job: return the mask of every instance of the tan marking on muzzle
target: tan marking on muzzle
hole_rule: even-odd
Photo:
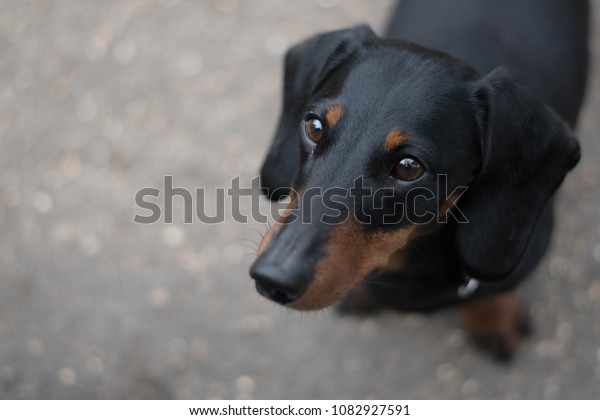
[[[314,276],[307,291],[300,299],[288,306],[300,310],[317,310],[333,305],[339,301],[355,286],[374,270],[382,268],[387,264],[390,256],[399,249],[405,248],[416,228],[414,225],[389,233],[377,233],[366,236],[362,231],[362,226],[353,218],[332,229],[328,243],[325,248],[326,256],[316,264]]]
[[[258,248],[257,257],[262,254],[269,244],[275,232],[281,227],[292,212],[296,208],[298,204],[298,194],[291,190],[291,199],[290,203],[283,212],[281,217],[275,223],[264,235],[260,244]]]
[[[405,142],[408,138],[406,134],[402,131],[400,129],[394,128],[388,134],[385,141],[384,146],[385,152],[389,152],[397,148]]]
[[[325,117],[326,122],[329,128],[333,128],[338,122],[342,115],[342,110],[343,112],[341,105],[337,104],[336,104],[329,106],[329,107],[326,112]]]
[[[387,265],[384,267],[384,271],[398,271],[405,267],[408,257],[406,250],[404,248],[396,251],[389,257]]]

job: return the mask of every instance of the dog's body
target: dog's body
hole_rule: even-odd
[[[286,56],[284,107],[275,139],[260,175],[271,198],[278,198],[294,188],[292,203],[283,218],[266,234],[251,272],[260,293],[275,301],[299,309],[316,309],[333,304],[345,296],[365,298],[405,310],[427,310],[464,300],[467,326],[500,356],[510,355],[516,346],[516,333],[524,331],[523,315],[510,292],[538,263],[549,245],[552,227],[552,196],[567,173],[579,160],[579,147],[569,128],[575,125],[583,97],[587,72],[588,3],[583,0],[403,0],[395,10],[387,34],[393,41],[378,39],[367,26],[318,35],[291,49]],[[298,221],[308,213],[325,216],[330,207],[308,198],[307,190],[339,188],[355,192],[357,178],[369,189],[387,188],[392,196],[374,196],[368,205],[354,193],[337,200],[335,223],[323,223],[323,216],[309,224]],[[420,201],[410,195],[417,190],[432,193]],[[402,213],[390,218],[399,202],[405,203]],[[454,193],[462,186],[468,186],[467,193]],[[447,222],[438,216],[454,212]],[[436,213],[435,221],[423,216]],[[445,192],[439,189],[442,174]],[[459,223],[462,215],[469,223]]]
[[[486,74],[500,66],[507,68],[513,80],[531,90],[537,98],[554,109],[558,115],[574,127],[583,98],[587,75],[588,57],[588,0],[514,0],[504,1],[482,0],[403,0],[395,10],[389,24],[385,37],[410,41],[422,46],[447,53],[474,67],[481,74]]]

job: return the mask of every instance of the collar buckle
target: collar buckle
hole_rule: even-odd
[[[457,288],[457,294],[460,299],[465,299],[473,295],[473,294],[478,288],[480,284],[479,280],[475,278],[468,278],[462,285]]]

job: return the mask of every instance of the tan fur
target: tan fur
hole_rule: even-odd
[[[389,152],[397,148],[404,143],[407,139],[407,135],[402,131],[396,128],[390,131],[386,138],[384,145],[385,151]]]
[[[407,254],[406,249],[400,249],[395,252],[389,257],[388,263],[385,267],[385,271],[397,271],[402,269],[405,265],[405,263],[408,257]]]
[[[512,291],[486,296],[474,299],[462,305],[460,312],[462,318],[469,333],[476,341],[494,336],[501,337],[506,348],[512,354],[519,345],[522,336],[516,327],[521,308],[516,293]],[[487,346],[485,342],[481,344]]]
[[[258,248],[257,257],[261,255],[267,247],[272,239],[273,235],[283,224],[287,218],[298,205],[298,194],[291,190],[290,195],[292,197],[290,203],[283,213],[279,220],[267,231],[263,237],[261,242]]]
[[[460,195],[456,194],[452,194],[442,205],[442,206],[439,211],[440,214],[443,214],[451,209],[455,206],[458,201],[460,197]]]
[[[337,104],[336,104],[329,106],[329,107],[325,115],[325,119],[327,124],[329,128],[332,128],[337,124],[341,117],[343,111],[341,105]]]

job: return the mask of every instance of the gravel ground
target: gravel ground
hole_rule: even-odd
[[[280,104],[281,57],[287,46],[315,32],[367,21],[381,31],[392,2],[317,0],[309,2],[254,1],[51,1],[8,0],[0,3],[0,265],[0,396],[4,398],[387,398],[600,398],[600,207],[598,158],[600,35],[594,34],[594,69],[579,129],[584,152],[582,162],[568,179],[559,200],[559,225],[552,251],[522,292],[533,308],[537,330],[512,365],[495,364],[469,346],[454,309],[428,316],[388,313],[372,318],[341,318],[330,311],[304,315],[282,309],[257,296],[246,272],[252,259],[246,240],[257,240],[265,227],[259,223],[183,224],[181,199],[175,204],[175,223],[134,224],[136,191],[144,187],[162,188],[164,175],[171,175],[177,187],[207,188],[207,205],[214,205],[214,188],[225,187],[238,175],[245,186],[256,173],[272,134]],[[600,8],[595,9],[595,22],[600,21]]]

